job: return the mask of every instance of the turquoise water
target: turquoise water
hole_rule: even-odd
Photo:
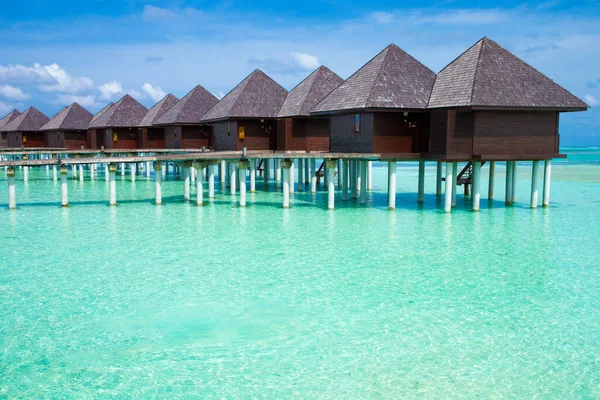
[[[104,180],[69,181],[70,208],[60,208],[60,188],[43,169],[31,171],[29,183],[23,183],[17,170],[17,210],[7,210],[7,177],[0,173],[0,398],[178,397],[192,394],[200,398],[503,398],[600,398],[600,154],[600,150],[572,151],[568,161],[553,164],[552,207],[529,210],[530,167],[524,163],[518,169],[517,205],[504,208],[504,167],[497,165],[496,203],[486,201],[487,185],[483,185],[482,211],[474,214],[459,188],[457,210],[447,216],[434,196],[435,165],[427,166],[426,203],[421,207],[416,205],[417,168],[399,166],[397,211],[387,211],[387,169],[374,167],[374,187],[367,207],[336,198],[336,211],[326,211],[326,194],[294,193],[290,210],[281,209],[281,193],[274,191],[248,194],[248,208],[238,208],[230,195],[219,193],[209,206],[199,207],[183,202],[183,182],[168,179],[163,185],[163,206],[153,206],[154,182],[139,176],[135,183],[117,176],[118,207],[107,207],[108,185]]]

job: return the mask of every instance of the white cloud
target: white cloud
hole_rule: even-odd
[[[0,118],[4,117],[7,114],[15,108],[16,107],[12,104],[0,101]]]
[[[127,93],[128,94],[138,101],[145,98],[145,97],[144,93],[142,93],[132,88],[128,90]]]
[[[320,64],[319,59],[315,56],[305,53],[301,53],[293,52],[289,54],[291,55],[293,61],[303,68],[309,70],[316,69]]]
[[[162,89],[161,87],[156,86],[156,87],[151,84],[147,82],[142,85],[142,91],[147,95],[154,101],[156,102],[160,100],[164,97],[166,96],[166,94]]]
[[[388,24],[394,21],[394,16],[392,13],[386,12],[374,12],[369,15],[369,19],[377,23],[384,24]]]
[[[90,78],[84,77],[75,77],[69,74],[56,63],[48,65],[42,65],[38,63],[34,63],[31,67],[20,65],[16,65],[0,66],[0,80],[5,81],[12,81],[39,84],[39,89],[45,92],[76,93],[93,88],[93,82]]]
[[[215,91],[214,94],[217,98],[218,99],[220,100],[221,99],[225,96],[225,95],[226,94],[221,91]]]
[[[589,94],[586,94],[585,96],[585,100],[587,103],[589,105],[593,107],[599,105],[600,103],[600,101],[596,99],[596,98]]]
[[[142,14],[142,19],[147,22],[152,22],[162,20],[171,20],[183,17],[197,17],[203,14],[202,11],[192,7],[189,7],[181,9],[171,9],[153,6],[151,5],[145,5]]]
[[[124,91],[121,83],[114,81],[112,81],[99,86],[98,89],[101,93],[100,98],[103,100],[111,100],[115,96],[120,94]]]
[[[25,100],[30,99],[30,95],[24,93],[20,88],[12,86],[12,85],[7,84],[5,85],[0,85],[0,94],[7,98],[17,100]]]
[[[56,99],[52,103],[63,105],[68,105],[74,102],[78,103],[84,107],[97,107],[101,104],[96,101],[96,97],[93,95],[89,95],[83,96],[67,94],[59,94]]]
[[[40,90],[47,92],[76,93],[93,88],[94,85],[92,79],[85,77],[74,77],[68,74],[64,69],[60,68],[58,64],[54,63],[55,64],[48,65],[44,67],[48,75],[50,75],[57,83],[46,85],[41,85]]]

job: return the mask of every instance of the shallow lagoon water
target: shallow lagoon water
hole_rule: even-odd
[[[103,179],[69,182],[70,208],[60,208],[60,188],[43,169],[30,171],[30,182],[23,183],[17,170],[17,210],[6,209],[6,176],[0,175],[0,397],[141,397],[195,395],[201,398],[391,398],[406,397],[455,398],[491,397],[600,398],[600,160],[600,150],[570,151],[570,161],[553,163],[552,207],[529,210],[530,165],[519,165],[516,207],[504,207],[504,168],[497,165],[496,203],[487,203],[487,184],[482,185],[482,211],[473,214],[459,187],[457,210],[448,216],[434,196],[435,165],[428,165],[425,205],[416,206],[417,170],[414,164],[398,164],[398,210],[387,211],[387,168],[374,167],[374,187],[367,207],[336,198],[336,211],[326,211],[326,192],[293,194],[291,210],[282,209],[279,191],[264,192],[259,182],[256,194],[248,194],[248,208],[239,208],[232,196],[220,193],[204,208],[182,202],[183,182],[170,180],[163,183],[163,206],[153,206],[154,182],[139,176],[135,184],[117,175],[117,207],[107,207],[108,185]]]

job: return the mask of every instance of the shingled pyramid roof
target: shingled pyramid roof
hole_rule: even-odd
[[[320,66],[288,93],[285,101],[278,114],[278,117],[303,116],[309,115],[311,109],[328,94],[342,83],[343,79],[326,67]]]
[[[18,110],[14,109],[1,119],[0,120],[0,130],[10,122],[20,115],[21,114]]]
[[[547,108],[565,110],[582,110],[589,106],[547,77],[506,50],[490,39],[484,37],[441,71],[438,75],[429,102],[429,108],[464,107],[538,108]]]
[[[93,116],[90,112],[77,103],[75,102],[70,105],[65,107],[49,120],[45,125],[40,128],[40,131],[71,130],[86,130]]]
[[[362,67],[315,106],[311,111],[315,113],[328,113],[344,111],[372,109],[425,109],[429,98],[435,77],[435,73],[394,44],[391,44]]]
[[[198,85],[154,122],[155,125],[168,125],[198,123],[201,117],[218,102],[217,98],[200,85]]]
[[[114,102],[111,102],[108,104],[93,116],[92,120],[90,121],[90,125],[92,124],[109,109],[114,105]]]
[[[44,114],[32,106],[25,111],[3,127],[0,131],[4,132],[31,131],[38,131],[42,126],[48,122],[49,118]]]
[[[276,82],[260,70],[256,69],[224,97],[209,111],[201,118],[201,121],[212,121],[235,118],[275,118],[280,110],[288,92]]]
[[[146,114],[140,123],[140,127],[147,127],[152,126],[154,122],[168,110],[176,104],[180,100],[172,94],[168,94],[151,108]]]
[[[101,115],[96,119],[90,123],[89,128],[131,127],[137,127],[145,115],[149,110],[128,94],[124,96],[116,103],[109,108]]]

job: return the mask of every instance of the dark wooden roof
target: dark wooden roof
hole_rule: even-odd
[[[18,110],[14,109],[1,119],[0,120],[0,130],[10,122],[20,115],[21,114]]]
[[[148,109],[127,94],[124,96],[116,103],[108,109],[94,121],[90,123],[89,128],[129,127],[137,127],[145,115],[148,111]]]
[[[356,110],[377,109],[425,109],[429,98],[435,77],[435,73],[394,44],[391,44],[335,89],[312,109],[311,113],[332,113]]]
[[[92,120],[90,121],[90,125],[91,125],[111,107],[114,105],[114,102],[111,102],[108,104],[93,116]]]
[[[565,109],[563,110],[585,109],[589,106],[578,98],[532,67],[521,60],[489,38],[484,37],[442,70],[437,76],[429,103],[429,108],[477,107]]]
[[[156,125],[197,124],[202,116],[219,101],[217,98],[202,86],[198,85],[154,122],[155,126]]]
[[[70,105],[65,107],[49,120],[45,125],[40,128],[40,131],[73,130],[86,130],[93,116],[90,112],[77,103],[75,102]]]
[[[204,122],[228,119],[245,118],[276,118],[288,92],[281,86],[262,71],[257,69],[248,76],[224,97],[209,111],[200,120]]]
[[[168,94],[151,108],[146,114],[140,123],[140,127],[147,127],[152,126],[154,122],[168,110],[176,104],[180,100],[172,94]]]
[[[312,108],[327,95],[342,83],[343,79],[326,67],[321,65],[293,89],[289,92],[283,105],[278,113],[278,117],[305,116],[309,115]]]
[[[17,132],[38,131],[42,126],[48,122],[49,118],[44,114],[32,106],[25,111],[3,127],[0,131],[5,132]]]

